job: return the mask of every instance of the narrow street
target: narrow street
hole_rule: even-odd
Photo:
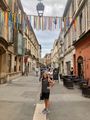
[[[30,75],[31,76],[25,77],[21,77],[12,81],[11,83],[3,84],[5,85],[0,85],[0,120],[36,120],[36,119],[33,118],[34,116],[35,111],[37,103],[38,104],[43,104],[43,102],[39,101],[40,87],[40,83],[38,79],[38,78],[35,77]],[[51,93],[50,101],[51,105],[50,108],[50,112],[47,117],[47,120],[89,120],[90,118],[90,100],[87,98],[82,97],[81,92],[80,90],[76,88],[72,89],[67,89],[64,87],[63,86],[61,81],[58,85],[58,83],[54,84],[56,85],[52,88]],[[38,114],[42,114],[42,112],[38,110]],[[39,120],[44,120],[44,117],[43,119],[37,118],[37,120]]]

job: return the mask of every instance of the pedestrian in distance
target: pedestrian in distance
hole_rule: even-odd
[[[54,80],[59,82],[59,69],[57,68],[56,67],[53,71],[53,78]]]
[[[73,75],[73,67],[71,67],[70,74]]]
[[[36,76],[38,76],[39,70],[39,68],[37,66],[35,70],[36,72]]]
[[[40,100],[44,100],[45,107],[43,111],[41,112],[44,114],[48,114],[50,112],[48,108],[49,108],[49,100],[50,92],[50,88],[53,87],[53,86],[55,82],[52,80],[50,78],[48,74],[48,72],[44,72],[42,78],[42,86],[41,91]]]
[[[25,71],[24,73],[27,77],[29,73],[29,66],[27,65],[25,67]]]

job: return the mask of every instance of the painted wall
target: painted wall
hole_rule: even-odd
[[[77,61],[78,57],[81,56],[83,57],[83,63],[84,75],[85,79],[90,79],[90,35],[84,40],[83,40],[77,45],[76,50],[76,76],[78,74]]]

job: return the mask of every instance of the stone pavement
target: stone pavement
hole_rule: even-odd
[[[0,85],[0,120],[45,120],[46,118],[46,116],[41,114],[41,112],[43,108],[43,102],[39,101],[40,87],[40,83],[37,77],[31,75],[27,77],[21,77],[13,81],[11,82],[13,83],[8,83],[4,85]],[[50,108],[51,113],[47,115],[47,120],[89,120],[90,118],[90,99],[89,99],[82,97],[80,90],[76,89],[76,88],[72,90],[67,89],[64,87],[63,86],[61,81],[60,84],[56,83],[54,87],[53,87],[51,91],[50,102],[51,103]]]
[[[10,83],[4,85],[0,85],[0,120],[33,120],[33,115],[35,110],[35,106],[37,102],[39,99],[40,83],[39,83],[37,78],[32,76],[27,76],[29,77],[21,77],[15,80]]]
[[[61,84],[56,84],[52,90],[51,92],[51,96],[50,99],[51,103],[50,110],[51,112],[47,117],[48,120],[90,120],[90,99],[82,97],[81,91],[75,87],[74,89],[68,89],[64,87],[63,86],[62,82],[59,83]]]

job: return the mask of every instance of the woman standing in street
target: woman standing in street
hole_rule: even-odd
[[[42,91],[41,89],[42,100],[44,100],[45,106],[44,110],[42,112],[45,114],[49,113],[49,109],[48,111],[49,106],[49,102],[50,90],[50,86],[51,88],[54,84],[54,81],[50,79],[47,72],[45,72],[43,73],[42,82]]]

